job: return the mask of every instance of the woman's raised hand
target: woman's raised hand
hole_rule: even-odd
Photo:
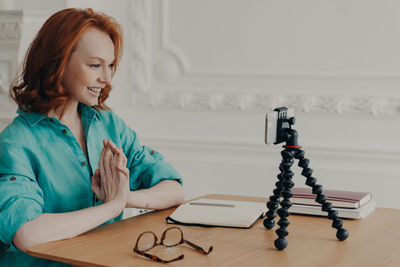
[[[129,181],[129,171],[126,167],[127,161],[127,159],[124,153],[122,148],[117,148],[115,144],[110,140],[106,141],[104,141],[106,145],[108,145],[115,156],[116,154],[120,156],[121,156],[122,160],[121,164],[117,166],[117,169],[125,174],[126,177]]]
[[[126,167],[126,163],[127,161],[122,149],[118,149],[111,141],[103,141],[104,146],[99,159],[99,167],[92,178],[92,189],[98,198],[100,200],[104,203],[111,201],[115,201],[119,203],[121,207],[125,207],[128,197],[129,191],[129,171]]]

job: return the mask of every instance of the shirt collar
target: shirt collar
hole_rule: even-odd
[[[94,108],[81,103],[78,104],[78,109],[81,115],[91,120],[94,118],[98,120],[100,120],[100,118],[99,111],[98,111]]]
[[[47,118],[47,116],[43,114],[39,113],[31,112],[33,113],[24,112],[19,109],[18,108],[17,113],[20,115],[26,120],[30,127],[33,127],[42,120],[46,118]]]
[[[34,127],[37,124],[42,120],[48,118],[45,114],[33,112],[31,113],[25,112],[18,109],[17,112],[20,115],[27,121],[30,127]],[[78,104],[78,109],[81,113],[81,115],[82,115],[91,120],[91,119],[96,118],[94,119],[100,120],[100,116],[98,111],[95,109],[91,107],[81,103]]]

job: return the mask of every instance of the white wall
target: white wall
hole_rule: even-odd
[[[280,160],[280,146],[267,146],[263,143],[265,113],[275,107],[285,105],[295,108],[300,143],[306,151],[316,178],[325,188],[374,192],[378,206],[400,208],[395,196],[400,185],[400,147],[398,140],[400,129],[400,55],[399,51],[400,2],[385,0],[377,2],[369,0],[325,1],[312,0],[290,1],[250,0],[246,1],[142,0],[119,0],[112,4],[107,1],[69,1],[64,2],[67,7],[92,7],[116,17],[124,27],[125,43],[124,57],[114,83],[110,104],[138,133],[143,143],[159,150],[172,162],[183,175],[188,198],[208,193],[227,193],[260,196],[269,196],[274,186]],[[298,174],[294,181],[298,187],[304,184],[304,178]]]
[[[400,208],[395,198],[400,182],[399,172],[400,148],[398,142],[400,103],[400,53],[398,53],[400,20],[397,16],[400,6],[396,1],[320,1],[315,0],[297,1],[206,1],[173,0],[169,1],[133,1],[132,20],[132,40],[130,54],[133,81],[132,90],[125,95],[131,97],[132,103],[127,106],[115,106],[116,110],[138,131],[144,142],[162,151],[184,175],[186,188],[189,197],[212,192],[265,196],[272,193],[280,160],[280,147],[263,145],[265,112],[284,104],[295,108],[300,141],[307,153],[316,178],[326,188],[374,192],[379,206]],[[294,178],[297,185],[304,185],[304,178],[298,175]]]

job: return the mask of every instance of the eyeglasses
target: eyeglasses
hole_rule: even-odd
[[[183,233],[181,229],[177,227],[170,227],[165,230],[162,235],[160,242],[158,243],[158,239],[155,233],[151,231],[146,231],[140,234],[137,239],[135,247],[133,251],[152,260],[157,262],[168,263],[179,260],[183,260],[184,256],[183,254],[173,259],[169,260],[164,260],[154,255],[148,253],[146,252],[157,246],[173,247],[182,244],[186,244],[190,246],[202,254],[207,255],[213,250],[212,246],[206,251],[202,248],[183,238]]]

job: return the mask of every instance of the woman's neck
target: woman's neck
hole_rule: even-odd
[[[63,124],[68,127],[80,145],[87,159],[87,157],[88,157],[85,138],[82,124],[80,116],[78,109],[78,103],[76,102],[70,104],[64,108],[64,110],[61,109],[53,110],[47,115],[50,117],[55,117]],[[61,114],[62,110],[63,112],[62,117]]]
[[[78,111],[78,104],[79,103],[75,102],[74,103],[70,103],[66,106],[64,108],[60,108],[51,110],[48,114],[49,117],[53,117],[57,118],[61,122],[66,125],[72,125],[78,121],[79,121],[80,115]]]

